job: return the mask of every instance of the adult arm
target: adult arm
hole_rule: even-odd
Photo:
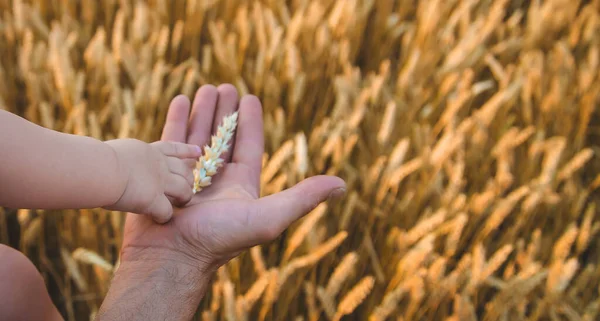
[[[95,321],[110,321],[125,320],[129,321],[142,320],[191,320],[207,290],[214,272],[214,270],[205,265],[200,265],[159,249],[153,249],[143,250],[137,249],[131,252],[124,252],[121,260],[121,264],[115,273],[111,283],[110,290]]]
[[[174,320],[190,320],[206,292],[215,270],[247,248],[268,242],[276,238],[292,223],[309,212],[320,203],[330,198],[340,197],[345,191],[345,183],[337,177],[319,176],[311,177],[284,191],[258,199],[263,143],[262,111],[260,102],[254,96],[244,96],[239,103],[235,88],[229,84],[216,87],[208,85],[200,88],[194,101],[189,122],[190,103],[187,97],[179,96],[172,101],[163,133],[163,140],[178,141],[201,145],[209,141],[212,130],[223,116],[239,109],[239,121],[233,150],[226,158],[227,163],[211,186],[196,194],[184,208],[178,209],[169,224],[159,225],[139,215],[128,215],[126,220],[120,266],[116,272],[108,293],[97,316],[97,321]]]

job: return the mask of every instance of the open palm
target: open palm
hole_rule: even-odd
[[[264,140],[261,103],[255,96],[244,96],[239,101],[237,92],[232,85],[223,85],[218,88],[208,85],[199,89],[194,100],[189,118],[190,102],[185,96],[178,96],[171,102],[161,140],[190,143],[202,146],[207,144],[223,117],[237,110],[239,114],[237,132],[230,152],[222,156],[227,163],[213,179],[213,184],[200,192],[183,208],[177,208],[171,221],[163,225],[157,224],[146,216],[129,214],[126,221],[122,255],[145,255],[149,252],[168,252],[171,258],[174,253],[184,263],[214,269],[223,264],[246,248],[272,240],[293,222],[311,210],[329,197],[341,195],[344,191],[344,182],[336,177],[318,176],[307,179],[285,191],[259,199],[260,177]]]

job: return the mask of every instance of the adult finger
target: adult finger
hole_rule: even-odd
[[[322,202],[330,198],[335,198],[339,197],[345,193],[345,182],[341,179],[337,177],[327,176],[315,176],[304,180],[287,190],[259,199],[256,203],[256,207],[249,215],[247,220],[249,229],[256,237],[255,244],[267,242],[276,238],[295,221],[307,214]]]
[[[211,130],[218,97],[218,92],[216,87],[211,85],[204,85],[197,91],[192,105],[187,142],[191,144],[195,144],[202,147],[210,142]]]
[[[190,110],[190,101],[185,95],[179,95],[172,100],[169,106],[166,119],[161,138],[164,141],[185,142],[188,119],[188,117]]]
[[[243,97],[240,102],[239,107],[238,125],[236,134],[235,145],[233,149],[232,162],[246,165],[249,170],[252,191],[248,191],[257,197],[260,195],[260,178],[262,166],[262,159],[264,148],[263,116],[261,103],[257,97],[248,95]]]
[[[218,100],[217,107],[215,115],[212,126],[212,134],[216,133],[218,126],[222,124],[223,118],[235,112],[238,108],[238,93],[236,89],[233,85],[229,84],[223,84],[218,87]],[[230,142],[231,146],[228,151],[224,152],[221,157],[226,163],[231,161],[231,151],[234,147],[235,139]]]
[[[175,157],[183,159],[188,158],[197,158],[201,156],[202,152],[201,148],[197,145],[180,143],[178,142],[170,142],[161,141],[152,143],[152,145],[157,147],[164,155],[171,157]]]

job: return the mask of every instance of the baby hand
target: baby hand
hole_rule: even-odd
[[[157,223],[164,223],[170,220],[173,213],[173,204],[186,204],[192,197],[194,159],[201,157],[201,150],[198,145],[160,141],[149,144],[135,139],[118,139],[106,142],[114,149],[118,159],[121,174],[125,180],[123,193],[120,199],[114,204],[106,208],[110,210],[115,210],[150,215]]]

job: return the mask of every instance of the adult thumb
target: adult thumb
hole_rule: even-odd
[[[257,243],[267,242],[276,238],[291,224],[308,213],[316,207],[322,202],[332,198],[337,198],[342,196],[346,192],[345,183],[342,179],[332,176],[314,176],[304,180],[292,187],[279,193],[264,197],[258,200],[256,204],[257,208],[255,212],[254,222],[259,233],[256,237],[260,238]]]

